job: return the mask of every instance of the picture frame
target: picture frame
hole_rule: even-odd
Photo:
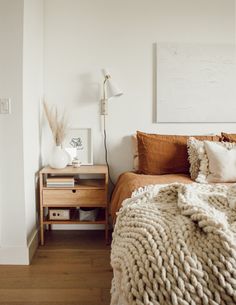
[[[155,112],[156,123],[235,123],[236,119],[235,115],[236,109],[235,97],[236,98],[235,82],[236,64],[235,60],[236,44],[227,44],[177,43],[157,43],[155,49],[156,53],[155,58],[155,69],[154,73],[155,77],[155,86],[154,90],[156,99]],[[217,109],[217,111],[212,111],[212,109]]]
[[[78,158],[79,162],[81,162],[81,165],[93,165],[93,150],[92,133],[92,129],[90,128],[70,128],[66,136],[64,143],[64,147],[70,156],[72,161],[74,158]]]

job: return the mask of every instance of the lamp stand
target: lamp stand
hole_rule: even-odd
[[[105,97],[105,100],[104,97],[101,101],[101,115],[108,115],[108,101]]]
[[[114,186],[114,184],[110,175],[110,168],[108,160],[108,154],[107,141],[106,122],[106,118],[108,114],[108,102],[106,88],[106,83],[110,76],[108,75],[107,77],[106,75],[103,84],[103,97],[101,100],[101,114],[103,117],[103,132],[104,144],[105,158],[105,162],[107,166],[108,170],[108,176],[111,184]]]
[[[105,161],[108,168],[108,173],[109,179],[112,185],[114,186],[114,184],[111,178],[110,173],[108,158],[107,140],[106,125],[106,118],[108,114],[108,99],[112,98],[113,97],[117,97],[123,94],[114,83],[113,81],[112,83],[111,77],[108,71],[104,70],[103,69],[104,75],[103,86],[102,90],[101,109],[101,114],[103,117],[104,122],[103,123],[104,143],[105,157]]]
[[[107,166],[108,170],[108,175],[110,182],[114,188],[114,184],[110,175],[110,166],[108,160],[108,155],[107,140],[106,123],[106,115],[103,115],[103,136],[104,142],[105,158],[105,162]]]
[[[106,89],[106,83],[107,81],[110,77],[110,75],[105,75],[105,77],[103,83],[103,98],[101,100],[101,115],[108,115],[108,101]]]

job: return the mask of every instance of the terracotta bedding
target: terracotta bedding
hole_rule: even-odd
[[[141,187],[151,184],[165,184],[177,182],[184,183],[188,184],[193,182],[188,174],[177,174],[155,175],[147,175],[137,174],[133,172],[127,172],[122,174],[121,174],[116,184],[116,186],[112,196],[111,207],[111,215],[114,222],[116,216],[116,212],[119,210],[124,199],[129,198],[134,190]]]

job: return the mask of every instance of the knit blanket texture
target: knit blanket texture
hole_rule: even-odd
[[[149,186],[134,192],[131,198],[125,200],[119,212],[115,226],[113,236],[111,255],[111,263],[114,275],[112,283],[111,296],[111,305],[212,305],[231,305],[236,304],[236,184],[229,186],[217,184],[213,185],[201,185],[194,183],[190,185],[175,183],[166,186],[155,185]]]

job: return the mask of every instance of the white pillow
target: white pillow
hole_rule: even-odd
[[[197,140],[196,138],[192,137],[190,137],[187,142],[188,148],[189,157],[190,165],[190,170],[191,178],[197,182],[200,183],[207,183],[209,182],[207,178],[210,173],[209,170],[209,162],[207,153],[205,147],[204,141]],[[218,145],[226,148],[227,149],[231,149],[234,147],[236,147],[236,143],[224,142],[217,142],[205,141],[208,142],[218,144]]]
[[[234,147],[229,148],[225,147],[220,143],[212,142],[208,141],[204,141],[204,145],[206,150],[207,155],[209,164],[209,172],[207,177],[207,181],[210,182],[236,182],[236,145],[234,145]]]

